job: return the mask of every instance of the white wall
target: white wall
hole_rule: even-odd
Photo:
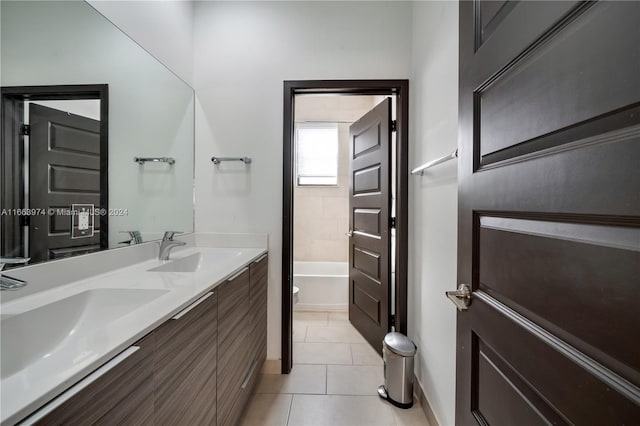
[[[395,2],[197,2],[195,6],[194,39],[196,105],[196,231],[268,232],[270,256],[268,328],[268,359],[280,358],[282,175],[283,80],[408,78],[410,73],[411,3]],[[210,160],[211,155],[253,157],[253,163],[247,167],[242,164],[225,163],[214,167]]]
[[[117,0],[86,0],[91,5],[130,37],[191,86],[193,86],[193,34],[194,2],[190,0],[159,0],[149,1],[129,0],[125,1]]]
[[[409,334],[418,346],[416,373],[440,426],[454,425],[455,399],[456,309],[444,296],[444,292],[456,288],[457,226],[457,173],[456,160],[433,168],[423,177],[410,177],[409,306]],[[449,153],[457,147],[458,46],[458,4],[454,2],[415,2],[413,8],[413,20],[412,71],[410,101],[410,168],[427,161]]]

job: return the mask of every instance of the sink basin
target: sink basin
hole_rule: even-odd
[[[199,269],[201,262],[202,257],[200,253],[196,253],[186,257],[174,260],[167,261],[165,264],[152,268],[147,271],[151,272],[194,272]]]
[[[123,316],[168,292],[168,290],[130,289],[92,289],[16,315],[4,315],[0,323],[2,339],[0,377],[4,378],[10,376],[36,361],[49,356],[55,349],[66,344],[85,342],[87,345],[91,339],[101,338],[96,331],[105,323]]]

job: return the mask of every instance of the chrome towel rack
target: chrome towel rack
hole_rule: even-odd
[[[215,156],[211,158],[211,161],[215,164],[219,164],[223,161],[240,161],[246,164],[250,164],[253,160],[249,157],[217,157]]]
[[[172,165],[175,163],[175,159],[171,157],[134,157],[134,162],[139,163],[137,164],[142,165],[147,162],[156,162],[169,163],[167,164]]]
[[[411,172],[412,175],[423,175],[425,170],[436,165],[440,164],[453,159],[456,159],[458,155],[458,151],[456,148],[452,153],[431,161],[413,169]]]

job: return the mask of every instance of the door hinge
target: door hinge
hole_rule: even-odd
[[[396,132],[397,130],[397,122],[396,120],[392,120],[391,123],[391,130],[392,132]]]
[[[20,128],[20,134],[24,136],[29,136],[30,134],[30,125],[28,124],[22,124]]]
[[[395,230],[396,226],[396,219],[395,217],[391,217],[390,220],[390,228],[394,228]]]

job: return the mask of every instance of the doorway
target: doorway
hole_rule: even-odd
[[[408,123],[408,80],[384,80],[380,81],[285,81],[284,98],[283,244],[282,373],[289,373],[293,363],[293,313],[294,297],[302,297],[301,309],[316,311],[316,315],[337,318],[348,326],[356,328],[374,348],[380,349],[382,336],[393,328],[406,334],[407,167]],[[318,197],[302,198],[303,193],[310,195],[311,186],[323,187],[325,193],[338,186],[343,199],[336,197],[330,201],[338,206],[348,207],[343,217],[335,219],[343,226],[332,226],[332,234],[344,233],[349,236],[334,235],[333,253],[325,253],[332,248],[324,247],[326,260],[347,260],[342,269],[348,270],[345,280],[348,286],[325,294],[328,300],[310,299],[309,295],[319,289],[303,289],[294,296],[294,271],[302,267],[314,267],[323,263],[330,267],[339,268],[343,262],[296,262],[314,251],[308,245],[302,250],[294,251],[294,229],[298,229],[298,237],[303,236],[299,226],[295,226],[294,199],[300,197],[300,207],[310,211],[309,202],[318,204]],[[349,131],[349,151],[344,157],[338,174],[338,166],[316,169],[298,164],[300,155],[304,156],[304,150],[299,147],[301,135],[310,141],[314,134],[335,135]],[[307,120],[295,115],[301,111],[298,107],[309,102],[313,96],[328,99],[342,98],[344,105],[367,99],[369,104],[358,116],[341,123],[320,118]],[[374,222],[359,217],[355,212],[375,213],[379,235],[358,226]],[[323,153],[329,165],[338,149],[328,148]],[[392,233],[398,238],[393,257],[391,248]],[[372,242],[379,244],[372,251],[365,247]],[[396,119],[391,121],[393,99]],[[396,265],[395,274],[391,273],[391,265]],[[358,164],[364,160],[376,164]],[[366,295],[372,300],[364,300],[361,295]],[[304,245],[304,237],[296,242]],[[369,289],[362,290],[369,280]],[[366,204],[358,207],[356,200]],[[316,253],[323,250],[316,245]],[[302,142],[310,147],[313,142]],[[396,205],[392,209],[392,197]],[[341,291],[344,297],[336,297]],[[377,135],[389,135],[382,138]]]

